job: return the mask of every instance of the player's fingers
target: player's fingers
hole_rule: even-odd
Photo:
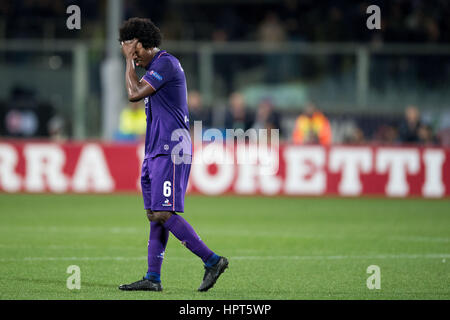
[[[122,46],[132,46],[137,44],[138,40],[139,39],[131,39],[133,40],[129,40],[123,41],[121,42]]]
[[[130,45],[133,47],[135,47],[137,45],[138,41],[138,39],[134,39],[131,43]]]

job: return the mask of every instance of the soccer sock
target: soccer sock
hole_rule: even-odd
[[[145,277],[145,278],[150,280],[154,282],[161,282],[160,278],[160,274],[153,272],[147,272],[146,276]]]
[[[164,252],[167,244],[169,235],[169,231],[161,224],[157,222],[152,221],[150,224],[150,234],[148,244],[148,270],[145,278],[149,279],[153,281],[160,282],[160,278],[161,268],[164,256]]]
[[[192,252],[202,259],[205,264],[208,262],[209,258],[213,257],[214,252],[209,249],[196,233],[193,228],[181,215],[174,214],[165,222],[164,227],[166,228]]]
[[[221,257],[214,253],[213,254],[205,263],[206,268],[207,267],[211,267],[215,265],[219,260],[220,258]]]

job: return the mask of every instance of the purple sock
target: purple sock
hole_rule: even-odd
[[[191,251],[199,257],[201,258],[204,263],[206,263],[210,257],[215,253],[209,249],[196,233],[192,227],[181,215],[173,214],[166,222],[163,226],[167,229]]]
[[[150,234],[148,244],[148,269],[147,274],[151,273],[155,273],[159,275],[161,272],[161,268],[164,256],[164,252],[167,244],[169,235],[169,231],[161,224],[157,222],[150,222]]]

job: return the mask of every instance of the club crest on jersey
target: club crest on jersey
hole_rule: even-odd
[[[166,199],[162,205],[163,206],[172,206],[172,205],[169,200],[170,199]]]
[[[153,70],[152,69],[149,73],[149,75],[160,81],[162,81],[163,77],[160,74]]]

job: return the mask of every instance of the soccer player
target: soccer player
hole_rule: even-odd
[[[213,287],[216,281],[228,266],[228,260],[209,249],[196,233],[193,228],[179,213],[184,212],[184,198],[189,177],[192,154],[192,145],[189,136],[189,118],[187,100],[187,91],[185,75],[178,59],[165,51],[159,49],[162,37],[159,29],[150,19],[132,18],[124,22],[120,30],[120,40],[123,54],[126,60],[125,80],[128,99],[133,102],[144,99],[147,122],[145,145],[145,156],[142,167],[141,182],[144,205],[150,225],[150,234],[148,244],[148,271],[142,280],[118,286],[120,290],[139,290],[162,291],[160,275],[165,250],[170,232],[204,262],[205,270],[203,280],[197,291],[206,291]],[[181,130],[187,132],[181,141],[172,141],[172,134]],[[140,80],[135,71],[135,66],[145,68],[146,73]],[[175,153],[179,154],[184,161],[175,161]]]

